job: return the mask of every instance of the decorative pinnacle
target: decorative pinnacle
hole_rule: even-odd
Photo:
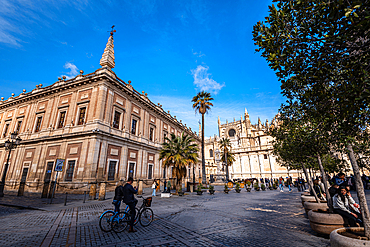
[[[106,47],[104,50],[104,52],[100,61],[100,65],[103,67],[106,66],[112,69],[113,68],[115,67],[115,61],[114,50],[113,37],[113,33],[117,31],[115,30],[114,29],[114,24],[112,27],[112,31],[110,32],[110,36],[106,45]]]

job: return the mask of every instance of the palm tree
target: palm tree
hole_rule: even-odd
[[[198,146],[193,138],[183,132],[179,138],[172,133],[170,138],[166,137],[159,154],[159,160],[163,160],[162,165],[164,167],[173,167],[172,176],[177,178],[176,190],[178,191],[184,177],[186,177],[187,168],[191,163],[196,164],[198,160]]]
[[[206,171],[205,167],[204,148],[204,114],[209,112],[209,111],[213,105],[210,101],[214,100],[211,96],[211,94],[207,92],[203,91],[202,91],[192,98],[193,105],[192,107],[194,108],[196,113],[198,112],[203,115],[202,116],[202,141],[201,145],[202,153],[202,183],[205,184],[206,182]]]
[[[229,172],[228,167],[232,165],[232,164],[235,160],[234,154],[229,151],[229,148],[231,151],[231,147],[230,140],[227,138],[221,138],[219,142],[219,144],[221,148],[223,153],[222,152],[221,161],[224,162],[226,165],[226,179],[228,182],[229,178]],[[224,161],[227,160],[227,162]]]

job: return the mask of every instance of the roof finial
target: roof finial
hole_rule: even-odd
[[[113,24],[112,29],[110,32],[110,36],[106,45],[106,47],[104,50],[104,52],[100,61],[100,65],[103,67],[106,67],[104,66],[111,68],[111,69],[115,67],[115,58],[114,54],[113,33],[117,31],[115,29],[114,31],[114,26]]]
[[[113,29],[110,31],[110,35],[113,36],[114,32],[116,32],[116,30],[114,30],[115,25],[114,24],[111,28]]]

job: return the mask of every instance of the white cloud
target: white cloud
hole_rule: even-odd
[[[65,74],[67,75],[65,75],[67,79],[71,79],[78,75],[79,74],[77,66],[72,63],[68,62],[67,61],[63,67],[66,69],[70,69],[70,71]]]
[[[194,50],[192,50],[193,55],[198,56],[196,57],[200,57],[207,56],[201,52],[202,51],[198,52],[194,52]]]
[[[216,94],[225,86],[225,82],[221,84],[210,78],[211,74],[209,73],[208,72],[209,67],[207,66],[198,65],[196,69],[192,70],[191,70],[194,80],[194,82],[193,82],[197,89],[201,90],[202,91],[212,92],[212,93]]]

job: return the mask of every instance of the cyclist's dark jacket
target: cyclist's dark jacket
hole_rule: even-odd
[[[131,184],[126,183],[124,187],[123,188],[123,202],[126,204],[128,204],[136,201],[135,200],[134,194],[137,194],[138,190],[135,190]]]
[[[121,201],[123,198],[124,193],[123,188],[125,188],[121,185],[122,186],[117,186],[115,190],[115,193],[114,200]]]

